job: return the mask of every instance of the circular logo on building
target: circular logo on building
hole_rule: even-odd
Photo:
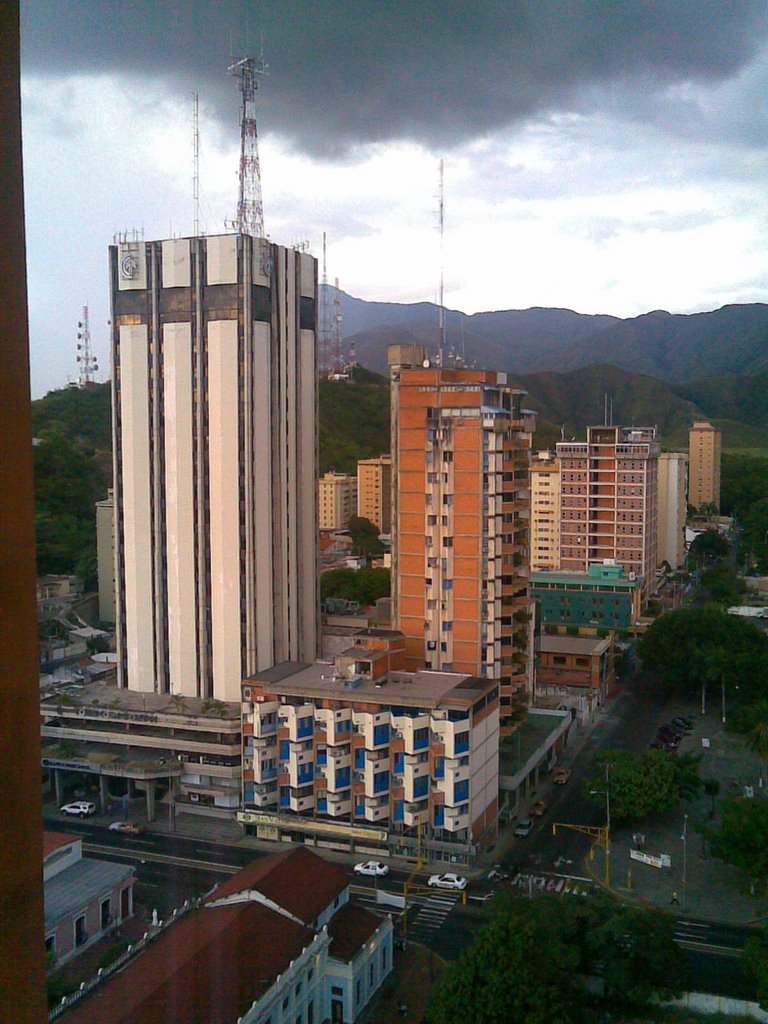
[[[130,252],[123,255],[121,260],[120,269],[122,277],[131,280],[137,278],[139,273],[139,262],[135,253]]]

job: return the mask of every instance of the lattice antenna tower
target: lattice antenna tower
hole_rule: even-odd
[[[332,368],[332,351],[328,288],[327,265],[326,235],[324,231],[323,236],[322,276],[320,318],[320,366],[321,372],[330,372]]]
[[[238,232],[256,237],[264,237],[264,225],[255,101],[259,77],[267,74],[267,67],[262,54],[257,58],[246,57],[228,66],[228,73],[238,79],[242,99],[240,123],[241,127],[241,150],[239,176],[239,194],[237,216],[232,225]]]
[[[344,353],[343,348],[342,325],[341,300],[339,285],[339,279],[335,278],[334,306],[333,327],[333,349],[335,369],[340,374],[344,372]]]
[[[98,370],[97,357],[92,353],[89,325],[89,311],[86,304],[82,309],[82,318],[78,321],[77,346],[77,358],[79,373],[79,388],[86,388],[94,383],[94,375]]]
[[[446,330],[446,323],[444,301],[444,161],[442,158],[439,163],[439,221],[440,243],[440,270],[438,312],[438,362],[440,366],[445,366]]]

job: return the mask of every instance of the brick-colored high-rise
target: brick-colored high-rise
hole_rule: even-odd
[[[501,681],[501,716],[513,704],[513,694],[528,688],[531,668],[529,565],[530,453],[535,415],[522,410],[523,391],[511,386],[503,373],[461,368],[434,368],[426,362],[422,346],[390,346],[389,359],[392,375],[393,553],[394,625],[406,636],[406,660],[409,670],[428,668],[469,673]]]
[[[391,507],[392,461],[390,455],[382,455],[376,458],[359,460],[357,466],[357,514],[375,524],[381,533],[387,535],[391,534]]]
[[[694,422],[689,434],[689,485],[688,502],[698,510],[706,505],[713,505],[719,510],[720,500],[721,432],[707,422]]]
[[[588,427],[586,442],[560,442],[556,445],[561,468],[560,569],[586,572],[590,565],[603,563],[607,559],[620,564],[630,573],[642,578],[643,600],[647,598],[653,587],[657,560],[658,464],[660,448],[654,428],[627,428],[610,425]]]

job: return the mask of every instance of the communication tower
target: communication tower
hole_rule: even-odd
[[[342,323],[341,302],[339,284],[339,279],[335,278],[333,330],[333,347],[334,367],[335,373],[344,374],[344,359],[342,329]]]
[[[97,357],[92,353],[89,325],[89,311],[86,304],[82,309],[82,319],[78,321],[77,346],[77,359],[79,370],[79,388],[86,388],[94,384],[94,375],[98,370]]]
[[[242,99],[240,125],[241,129],[241,148],[239,178],[239,194],[237,216],[232,225],[238,232],[256,237],[264,237],[264,224],[255,103],[259,77],[267,74],[267,67],[262,55],[258,58],[246,57],[231,64],[227,71],[238,80]]]
[[[326,373],[331,371],[333,363],[331,345],[331,330],[328,295],[327,261],[326,244],[326,233],[323,232],[323,251],[320,319],[320,355],[319,359],[321,372]]]

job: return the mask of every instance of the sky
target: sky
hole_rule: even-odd
[[[656,308],[685,313],[768,299],[768,0],[221,0],[22,0],[22,96],[32,388],[34,398],[77,378],[76,334],[83,304],[89,306],[91,335],[102,381],[109,377],[107,248],[116,232],[137,229],[149,239],[193,234],[193,92],[199,96],[201,230],[220,234],[237,211],[240,95],[227,67],[236,58],[262,51],[269,66],[257,99],[265,229],[274,242],[304,244],[318,257],[327,232],[327,277],[358,298],[404,302],[436,300],[443,264],[446,307],[467,312],[549,306],[630,318]],[[438,226],[439,160],[444,161],[445,225],[442,246]]]

